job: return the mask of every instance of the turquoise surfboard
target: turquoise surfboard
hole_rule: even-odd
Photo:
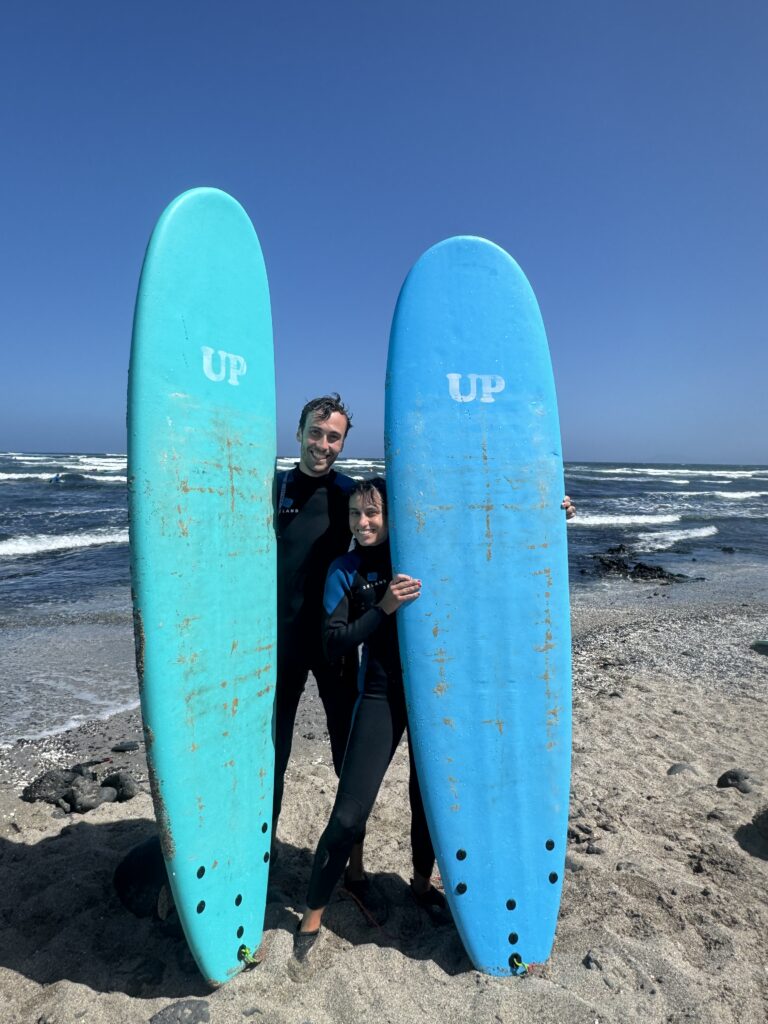
[[[386,449],[393,569],[422,579],[421,598],[397,612],[410,727],[427,816],[449,904],[467,953],[478,970],[495,975],[518,974],[549,957],[554,939],[564,870],[569,794],[571,719],[570,629],[563,473],[556,398],[546,336],[535,296],[520,268],[504,250],[481,238],[453,237],[433,247],[414,265],[401,290],[391,330],[386,397]]]
[[[231,196],[211,188],[197,188],[177,197],[159,218],[145,256],[136,305],[129,375],[128,452],[131,561],[137,665],[150,781],[163,852],[180,920],[199,969],[212,986],[225,982],[242,968],[246,949],[255,949],[261,942],[270,851],[274,753],[271,730],[275,680],[275,546],[272,522],[272,491],[275,457],[275,394],[270,299],[261,247],[247,214]]]

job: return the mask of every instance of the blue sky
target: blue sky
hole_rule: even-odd
[[[291,455],[298,411],[307,397],[338,389],[356,414],[347,455],[381,453],[384,367],[391,315],[404,275],[427,247],[451,234],[482,234],[506,248],[524,268],[539,298],[554,361],[566,459],[768,463],[766,280],[768,223],[768,7],[761,2],[456,2],[449,0],[371,2],[132,2],[33,0],[4,7],[0,55],[2,165],[0,450],[124,451],[126,382],[133,303],[144,250],[156,218],[174,195],[199,184],[228,190],[246,207],[260,236],[270,278],[276,346],[279,452]]]

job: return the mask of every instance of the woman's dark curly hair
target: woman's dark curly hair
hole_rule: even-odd
[[[386,483],[384,477],[375,477],[368,479],[359,480],[349,495],[350,499],[358,495],[362,496],[363,501],[371,498],[374,494],[378,494],[381,504],[382,510],[386,515],[387,509],[387,500]]]

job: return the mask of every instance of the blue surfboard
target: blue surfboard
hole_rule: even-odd
[[[244,951],[261,942],[270,851],[274,753],[271,730],[275,680],[275,547],[272,520],[272,491],[275,456],[275,392],[270,302],[262,252],[250,219],[235,199],[213,188],[198,188],[180,195],[163,213],[150,240],[142,271],[135,314],[129,378],[128,455],[131,559],[137,663],[151,786],[162,848],[178,913],[193,955],[210,985],[222,984],[242,968]]]
[[[496,975],[517,974],[549,957],[554,939],[564,870],[570,778],[571,694],[570,629],[563,473],[556,398],[546,336],[535,296],[521,269],[505,251],[481,238],[456,236],[433,247],[414,265],[401,290],[391,330],[386,397],[386,449],[393,569],[422,579],[422,597],[397,612],[410,726],[426,811],[448,900],[466,950],[477,970]]]

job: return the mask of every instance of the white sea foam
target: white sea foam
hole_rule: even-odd
[[[23,732],[24,738],[28,740],[37,740],[56,736],[78,727],[88,721],[104,721],[117,714],[134,710],[140,706],[139,700],[132,700],[127,702],[117,703],[102,702],[103,706],[97,709],[90,707],[78,714],[73,715],[65,721],[46,729],[36,731],[23,728],[26,723],[6,721],[5,725],[6,729],[10,730],[8,739],[0,740],[0,749],[7,749],[14,745],[19,726]]]
[[[23,481],[40,480],[51,481],[57,476],[65,476],[72,475],[78,478],[105,484],[127,484],[127,475],[107,475],[81,472],[80,469],[70,467],[56,473],[51,471],[45,472],[8,473],[0,472],[0,481]]]
[[[366,459],[344,458],[338,460],[338,464],[350,467],[367,467],[384,466],[384,459]]]
[[[679,514],[617,514],[580,513],[573,522],[573,526],[620,526],[624,527],[650,525],[661,525],[677,523],[683,517]]]
[[[701,527],[684,530],[661,531],[653,533],[644,533],[638,534],[637,541],[632,547],[639,552],[655,552],[669,549],[679,542],[686,542],[713,536],[719,532],[716,526]]]
[[[58,535],[44,534],[16,537],[0,542],[0,557],[28,556],[36,554],[105,545],[128,543],[129,535],[126,529],[119,530],[103,529],[88,533],[62,534]]]
[[[339,458],[333,467],[338,471],[345,474],[354,475],[355,471],[364,470],[370,472],[384,472],[384,459],[365,459]],[[281,471],[291,469],[295,466],[298,460],[294,457],[279,457],[276,461],[276,468]]]
[[[106,484],[120,483],[121,484],[127,484],[127,476],[121,475],[117,475],[109,476],[88,474],[82,474],[85,479],[95,481]]]
[[[78,457],[73,464],[80,471],[99,471],[104,470],[108,471],[123,470],[127,468],[127,460],[124,456],[117,459],[113,458],[108,458]]]
[[[682,474],[688,477],[705,477],[732,480],[745,478],[762,477],[768,479],[768,470],[764,467],[757,467],[750,469],[735,469],[703,468],[699,469],[687,466],[682,466],[666,468],[654,467],[628,467],[599,469],[593,466],[590,471],[603,475],[613,476],[617,474],[625,474],[633,479],[639,476],[678,477]]]
[[[740,501],[768,496],[768,491],[744,491],[740,492],[720,491],[668,491],[666,492],[652,492],[652,493],[664,496],[701,497],[714,497],[724,500]]]
[[[41,473],[6,473],[0,472],[0,480],[8,480],[12,481],[40,479],[45,480],[50,480],[52,475],[51,472]]]
[[[577,472],[571,467],[566,466],[565,470],[567,477],[577,482],[588,481],[605,483],[607,477],[612,482],[620,482],[637,484],[640,482],[638,478],[639,474],[629,476],[617,475],[621,471],[615,470],[611,470],[601,471],[593,469],[589,471]],[[690,482],[688,479],[679,477],[669,477],[664,481],[682,486],[686,485]]]
[[[55,456],[47,455],[28,455],[20,453],[7,453],[7,456],[15,462],[30,463],[36,463],[40,462],[48,464],[58,464],[59,460]]]

